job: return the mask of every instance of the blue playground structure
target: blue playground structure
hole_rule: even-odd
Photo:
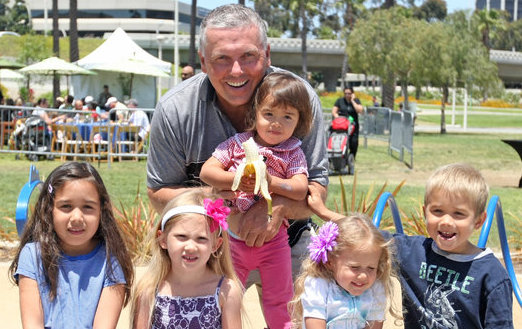
[[[34,165],[31,165],[29,172],[29,179],[27,183],[23,186],[19,194],[18,200],[17,202],[15,218],[17,231],[19,236],[21,236],[26,222],[28,218],[29,204],[32,193],[35,188],[42,183],[39,177],[39,173],[36,169]]]
[[[479,248],[485,248],[495,213],[497,218],[497,223],[503,256],[506,268],[512,283],[514,292],[520,306],[522,306],[522,294],[520,288],[514,269],[509,249],[504,222],[503,214],[500,200],[498,196],[493,195],[490,200],[487,209],[487,217],[480,234],[478,245]],[[30,165],[29,180],[21,189],[18,200],[16,210],[16,225],[18,234],[20,237],[28,217],[29,203],[32,193],[36,187],[42,183],[39,178],[39,174],[34,165]],[[383,213],[387,205],[389,206],[397,233],[404,233],[401,219],[398,207],[393,195],[389,192],[384,192],[379,199],[373,217],[373,222],[375,226],[379,227],[382,219]]]
[[[513,286],[513,290],[520,306],[522,306],[522,295],[519,284],[517,280],[509,250],[502,209],[499,197],[497,195],[493,195],[488,203],[486,220],[482,228],[477,246],[480,248],[485,248],[493,220],[494,215],[496,214],[499,234],[504,261],[507,271]],[[393,195],[389,192],[384,192],[379,198],[373,217],[373,224],[379,228],[386,205],[389,205],[397,233],[404,233],[402,223],[397,205]]]

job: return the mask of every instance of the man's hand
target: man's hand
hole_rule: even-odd
[[[268,221],[267,210],[267,203],[265,199],[261,199],[252,206],[242,217],[239,223],[239,230],[238,234],[245,242],[247,246],[252,247],[252,246],[261,247],[266,242],[270,241],[277,234],[282,223],[285,217],[282,212],[283,208],[283,205],[274,206],[271,222]]]

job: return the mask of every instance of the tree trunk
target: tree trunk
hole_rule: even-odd
[[[420,99],[421,95],[421,86],[419,85],[415,87],[415,97],[418,101]]]
[[[345,80],[346,74],[348,70],[348,55],[346,51],[344,52],[343,58],[341,74],[341,89],[343,92],[346,86],[345,85]]]
[[[69,19],[70,17],[70,62],[75,62],[79,60],[78,38],[77,19],[77,0],[70,0]]]
[[[52,14],[53,36],[53,54],[55,57],[59,57],[59,25],[58,4],[58,0],[52,0]],[[56,99],[60,94],[60,77],[57,75],[53,75],[53,107],[57,108]]]
[[[442,88],[442,93],[441,116],[441,131],[440,129],[441,134],[446,134],[446,129],[445,114],[445,110],[446,104],[448,100],[449,93],[449,89],[447,85],[444,85]]]
[[[395,79],[393,73],[388,73],[388,77],[386,80],[382,79],[381,78],[382,96],[382,102],[384,107],[389,107],[387,108],[393,109],[394,105],[395,82]]]
[[[408,82],[407,80],[403,80],[401,83],[401,87],[404,98],[403,107],[404,110],[409,110],[409,99],[408,86]]]
[[[190,34],[189,55],[188,65],[192,66],[195,70],[196,66],[196,49],[195,44],[196,30],[196,26],[197,4],[197,0],[192,0],[191,13]]]
[[[302,56],[302,75],[305,80],[308,81],[307,60],[307,34],[308,30],[307,23],[305,8],[305,4],[301,1],[300,0],[299,10],[302,24],[301,31],[301,38],[302,46],[301,44]]]

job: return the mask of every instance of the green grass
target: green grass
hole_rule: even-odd
[[[467,123],[467,127],[486,128],[490,127],[513,128],[522,128],[522,114],[517,116],[503,115],[496,115],[487,114],[483,115],[468,115]],[[416,123],[421,125],[430,124],[440,125],[440,115],[425,115],[419,114]],[[459,114],[455,114],[455,124],[463,126],[463,115]],[[446,124],[451,124],[451,112],[446,112],[445,115]]]
[[[501,141],[502,138],[520,138],[520,136],[508,135],[437,134],[417,133],[414,138],[414,168],[410,169],[395,157],[390,157],[387,152],[387,142],[368,140],[368,148],[364,148],[364,141],[361,137],[356,166],[357,179],[356,196],[358,201],[371,188],[373,188],[372,198],[376,197],[378,191],[383,184],[387,184],[386,190],[391,192],[402,180],[406,181],[396,198],[399,207],[408,215],[419,211],[423,198],[425,181],[434,169],[441,165],[453,162],[467,162],[482,171],[491,188],[491,194],[499,195],[502,203],[508,232],[510,228],[519,225],[522,218],[522,189],[516,188],[522,169],[521,161],[515,151],[509,146]],[[106,162],[96,166],[103,178],[114,203],[120,208],[120,203],[127,207],[132,206],[138,190],[146,201],[146,161],[132,162],[112,163],[109,169]],[[15,160],[13,154],[0,154],[0,167],[2,171],[0,182],[3,194],[3,199],[0,205],[0,218],[14,218],[17,198],[21,188],[27,181],[30,162],[26,160]],[[327,204],[334,210],[334,202],[340,203],[340,192],[339,177],[331,176]],[[42,180],[61,162],[58,161],[40,161],[35,164]],[[343,176],[344,188],[351,194],[354,176]],[[498,247],[496,228],[491,233],[490,246]],[[4,221],[3,226],[8,229],[14,229],[11,223]]]

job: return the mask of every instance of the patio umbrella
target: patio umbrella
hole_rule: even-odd
[[[92,70],[108,71],[113,72],[117,72],[125,74],[130,74],[130,94],[132,94],[132,85],[134,74],[158,77],[169,77],[171,76],[158,68],[138,59],[128,58],[120,61],[109,63],[104,63],[91,67]]]
[[[96,74],[96,73],[78,66],[56,57],[51,57],[39,62],[35,63],[25,67],[19,70],[21,72],[30,74],[51,75],[64,75],[87,74]]]
[[[0,58],[0,69],[18,69],[23,67],[26,65],[13,61],[12,61],[6,58]]]
[[[0,80],[3,79],[19,80],[24,79],[24,76],[16,71],[9,69],[0,69]]]
[[[25,67],[19,70],[19,72],[30,74],[45,75],[63,75],[67,76],[74,75],[92,75],[96,74],[95,72],[88,70],[76,65],[56,57],[51,57],[39,62],[35,63]],[[67,90],[69,90],[69,82],[67,79]]]

